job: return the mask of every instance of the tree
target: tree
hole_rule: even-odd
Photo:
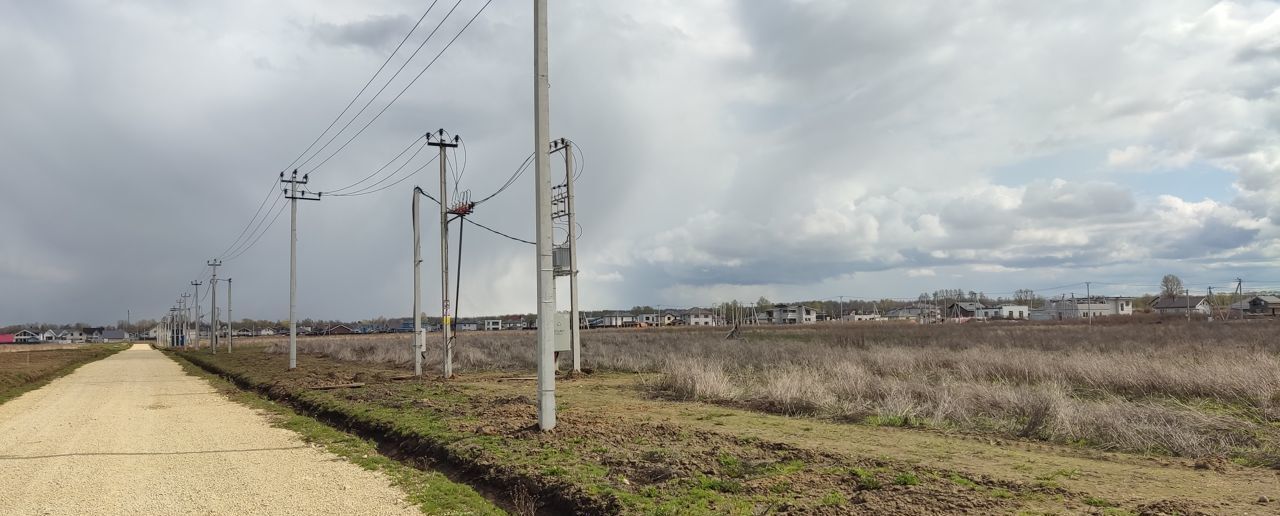
[[[771,307],[774,305],[766,297],[762,296],[756,301],[756,307],[759,308]]]
[[[1162,295],[1165,297],[1175,297],[1182,294],[1184,289],[1184,285],[1182,281],[1178,276],[1171,274],[1167,274],[1162,279],[1161,283]]]

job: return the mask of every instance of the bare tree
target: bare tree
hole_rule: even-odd
[[[1162,279],[1161,283],[1162,295],[1165,297],[1175,297],[1182,294],[1184,289],[1184,285],[1182,281],[1178,276],[1171,274],[1166,274]]]

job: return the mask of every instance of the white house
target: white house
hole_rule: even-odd
[[[713,326],[717,325],[715,314],[709,310],[698,308],[692,308],[683,314],[683,323],[692,326]]]
[[[850,322],[877,321],[882,319],[879,314],[865,314],[852,313],[842,316],[840,320]]]
[[[40,339],[43,342],[55,342],[59,340],[58,333],[51,329],[42,333]]]
[[[40,342],[40,334],[38,334],[29,330],[22,330],[14,333],[14,343],[36,343]]]
[[[619,327],[635,325],[637,321],[634,315],[623,312],[614,312],[605,315],[599,319],[599,326],[608,327]]]
[[[484,321],[484,331],[500,331],[503,327],[502,320],[498,319],[488,319]]]
[[[87,337],[83,329],[79,329],[78,328],[63,332],[64,339],[72,343],[86,343]]]
[[[1174,296],[1172,297],[1164,297],[1158,298],[1152,302],[1151,307],[1154,311],[1162,315],[1187,314],[1189,310],[1192,314],[1198,314],[1207,315],[1211,313],[1212,308],[1206,296]]]
[[[480,328],[479,324],[473,321],[459,321],[454,323],[455,331],[476,331]]]
[[[1021,320],[1030,318],[1030,307],[1023,305],[1000,305],[995,307],[982,309],[982,317],[989,319],[1017,319]]]
[[[1055,320],[1075,319],[1093,317],[1104,317],[1122,315],[1133,315],[1133,298],[1127,297],[1106,297],[1096,296],[1088,298],[1062,298],[1049,300],[1044,310],[1049,314],[1049,318]]]
[[[635,315],[633,319],[636,323],[640,324],[655,325],[660,324],[661,318],[660,314],[654,313],[644,314]]]
[[[764,324],[810,324],[817,322],[817,312],[812,308],[802,305],[795,304],[791,305],[783,304],[777,304],[774,307],[762,310],[758,310],[756,315],[757,323]]]
[[[920,322],[933,322],[940,318],[940,311],[936,306],[925,304],[918,304],[913,306],[890,309],[885,314],[883,318],[893,320],[910,320]]]
[[[273,329],[269,328],[265,328],[257,331],[258,336],[273,336],[277,333]]]

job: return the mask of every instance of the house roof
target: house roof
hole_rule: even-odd
[[[102,332],[102,337],[106,338],[117,339],[123,339],[127,338],[127,333],[122,330],[106,330]]]
[[[967,311],[974,311],[987,308],[986,306],[981,303],[977,302],[956,302],[951,306],[958,306],[963,309]]]
[[[1177,296],[1173,297],[1163,297],[1155,299],[1150,306],[1155,309],[1184,309],[1188,306],[1195,307],[1206,301],[1206,296]]]
[[[1263,301],[1269,304],[1280,304],[1280,297],[1269,295],[1264,295],[1262,296],[1257,296],[1253,299],[1258,299]]]

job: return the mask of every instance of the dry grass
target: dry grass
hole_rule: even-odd
[[[584,366],[597,369],[662,373],[647,386],[676,398],[729,404],[784,414],[824,417],[868,424],[929,427],[990,433],[1108,449],[1194,457],[1229,456],[1279,466],[1275,428],[1280,416],[1280,343],[1275,338],[1277,325],[1270,323],[1165,323],[1082,325],[979,324],[938,326],[894,325],[842,325],[749,329],[746,341],[724,341],[723,330],[699,329],[589,331],[584,334]],[[483,369],[524,370],[533,369],[533,332],[464,333],[457,342],[456,368],[461,371]],[[372,337],[337,337],[301,340],[301,349],[342,359],[409,364],[412,360],[408,335]],[[429,337],[427,367],[440,367],[438,336]]]

